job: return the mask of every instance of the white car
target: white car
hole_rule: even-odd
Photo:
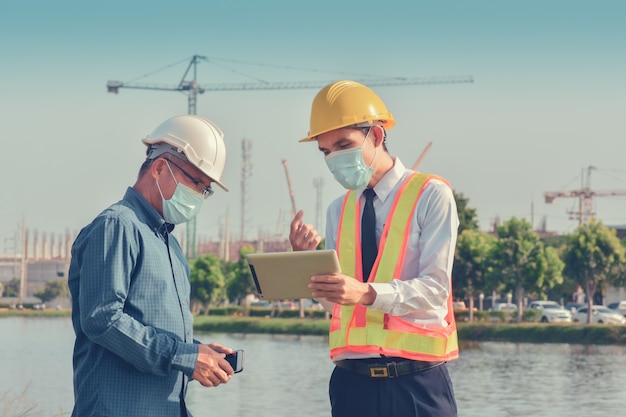
[[[626,324],[626,317],[604,306],[594,305],[592,308],[592,318],[591,322],[600,324],[604,323],[609,324],[622,325]],[[574,315],[574,321],[576,322],[587,323],[588,317],[588,307],[580,307]]]
[[[626,301],[619,301],[617,302],[609,303],[607,307],[613,310],[615,310],[615,312],[619,313],[625,316],[626,318]]]
[[[529,303],[529,308],[537,309],[541,311],[541,316],[539,320],[542,322],[572,322],[572,313],[568,310],[563,307],[558,303],[554,301],[533,301]]]
[[[518,308],[516,304],[510,303],[497,303],[489,310],[496,311],[500,311],[517,312]]]

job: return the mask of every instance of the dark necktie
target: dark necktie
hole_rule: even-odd
[[[374,198],[376,195],[373,189],[368,188],[363,193],[366,199],[366,200],[361,221],[361,238],[362,258],[363,280],[365,282],[367,281],[377,255],[376,228],[376,220],[373,202]]]

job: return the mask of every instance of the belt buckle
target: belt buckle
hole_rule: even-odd
[[[395,362],[385,364],[387,366],[370,367],[370,377],[375,378],[393,378],[398,376],[396,364]]]
[[[386,367],[372,367],[368,370],[370,370],[370,377],[375,378],[385,378],[389,377],[388,368]]]

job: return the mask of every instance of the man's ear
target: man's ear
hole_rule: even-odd
[[[151,164],[150,169],[150,174],[154,179],[158,179],[162,173],[164,169],[166,169],[165,163],[163,159],[164,158],[158,158]]]
[[[374,145],[377,147],[382,144],[385,139],[385,132],[383,127],[378,125],[374,125],[371,129],[371,134],[373,135],[374,141]]]

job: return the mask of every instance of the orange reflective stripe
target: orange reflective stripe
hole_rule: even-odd
[[[335,306],[329,339],[332,357],[345,351],[365,353],[381,353],[420,360],[448,360],[458,357],[458,342],[450,295],[448,301],[447,328],[440,330],[423,329],[396,317],[361,306]],[[385,225],[379,246],[382,250],[378,255],[368,282],[389,282],[400,277],[404,263],[412,217],[418,200],[425,186],[433,177],[449,185],[443,178],[431,175],[413,173],[402,185],[392,205],[388,221]],[[360,205],[355,192],[349,190],[344,200],[338,231],[336,246],[343,274],[361,279],[360,238]]]
[[[428,175],[414,173],[402,184],[392,205],[389,216],[384,228],[380,246],[383,250],[379,254],[372,270],[373,282],[380,283],[387,283],[399,277],[404,263],[405,249],[409,236],[411,217],[422,190],[428,179]],[[367,319],[358,316],[357,322],[367,324],[373,328],[384,329],[385,320],[382,313],[368,308],[367,311],[355,310],[354,314],[367,314]],[[385,271],[393,271],[393,274],[385,273]],[[388,239],[389,235],[393,239]],[[379,269],[382,273],[378,273]]]

